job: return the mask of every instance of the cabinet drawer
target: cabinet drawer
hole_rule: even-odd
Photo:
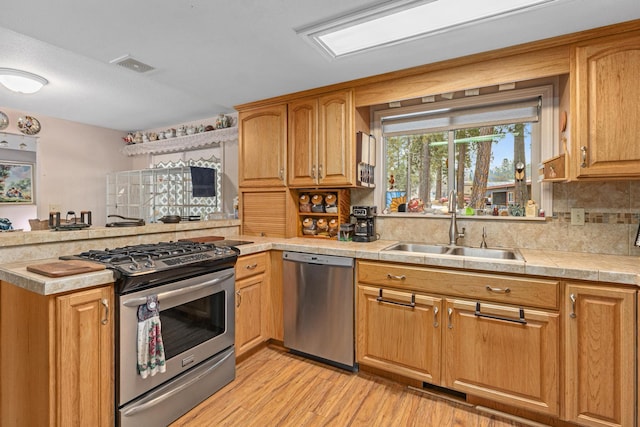
[[[239,257],[236,264],[236,280],[239,280],[243,278],[252,276],[266,271],[267,263],[267,253],[261,253],[243,256]]]
[[[558,309],[559,295],[559,282],[555,280],[546,280],[515,276],[509,276],[474,272],[452,271],[408,265],[404,265],[378,262],[359,261],[357,270],[358,282],[383,287],[393,287],[401,289],[409,289],[425,292],[443,294],[471,299],[478,299],[509,304],[554,309]]]

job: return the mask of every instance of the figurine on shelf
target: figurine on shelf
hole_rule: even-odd
[[[128,144],[132,144],[133,142],[133,137],[134,139],[133,133],[128,133],[127,136],[123,137],[124,142]]]
[[[216,129],[221,129],[225,128],[230,127],[230,119],[229,117],[224,115],[225,114],[219,114],[219,115],[216,121]]]
[[[138,144],[143,142],[143,137],[142,132],[139,131],[135,133],[135,134],[133,137],[133,142],[134,144]]]

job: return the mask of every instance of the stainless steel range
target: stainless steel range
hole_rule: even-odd
[[[115,289],[117,302],[116,325],[116,418],[118,425],[139,427],[167,425],[210,396],[235,378],[234,323],[234,293],[235,281],[234,266],[239,252],[233,247],[183,241],[143,245],[137,245],[101,251],[89,251],[69,258],[92,260],[104,263],[116,273]],[[157,298],[166,371],[143,377],[138,366],[139,336],[138,338],[139,309]]]

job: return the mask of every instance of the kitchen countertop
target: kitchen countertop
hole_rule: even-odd
[[[429,266],[541,276],[640,286],[640,257],[522,249],[518,249],[525,260],[500,260],[448,255],[409,253],[398,251],[382,251],[386,248],[399,242],[387,240],[364,243],[320,239],[300,238],[267,238],[251,236],[229,236],[228,239],[252,241],[250,244],[238,246],[241,256],[273,249],[277,250],[327,254],[363,259],[415,264]],[[11,263],[0,266],[0,280],[8,282],[43,295],[49,295],[112,283],[114,275],[108,270],[58,278],[52,278],[27,271],[26,265],[56,261],[58,259],[43,259]]]

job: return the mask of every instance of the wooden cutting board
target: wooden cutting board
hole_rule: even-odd
[[[51,277],[60,277],[80,274],[103,270],[107,267],[105,265],[89,261],[77,260],[65,260],[63,261],[59,261],[33,265],[29,265],[26,267],[28,271]]]

